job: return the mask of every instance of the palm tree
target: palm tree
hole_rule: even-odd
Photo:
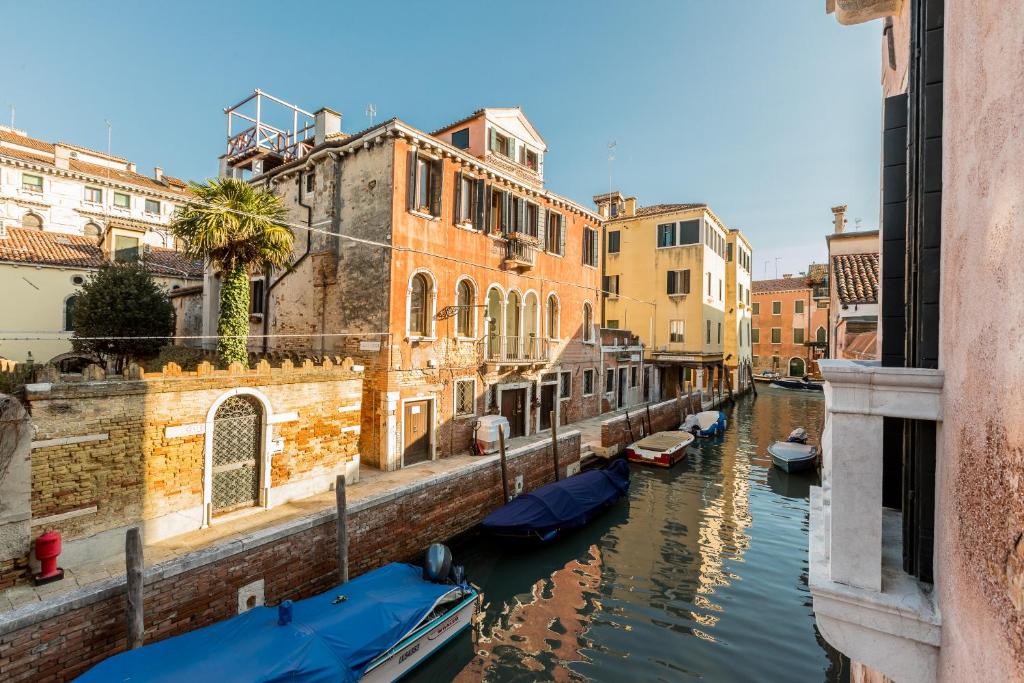
[[[184,252],[194,258],[203,258],[222,273],[218,325],[218,352],[221,363],[225,365],[235,361],[246,363],[250,305],[249,274],[252,269],[262,269],[286,264],[292,248],[294,234],[284,223],[286,210],[279,196],[256,188],[239,178],[209,179],[205,184],[191,183],[193,199],[179,209],[170,227],[174,235],[184,243]]]

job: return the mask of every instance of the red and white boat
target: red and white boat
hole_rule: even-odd
[[[686,456],[686,447],[692,443],[695,437],[690,433],[682,431],[663,431],[648,436],[628,446],[626,450],[626,455],[631,462],[670,467]]]

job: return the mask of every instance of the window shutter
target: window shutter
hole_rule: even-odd
[[[677,285],[677,271],[668,271],[667,276],[667,294],[675,294]]]
[[[546,248],[545,240],[545,236],[546,224],[545,226],[546,211],[539,206],[537,206],[538,224],[538,228],[537,235],[541,249]]]
[[[565,256],[565,247],[566,227],[563,214],[559,214],[558,220],[559,232],[559,255]]]
[[[475,188],[477,195],[475,223],[474,227],[478,230],[485,230],[486,194],[486,182],[482,179],[477,179]]]
[[[481,230],[489,231],[490,229],[492,196],[494,191],[490,185],[486,185],[484,193],[484,202],[482,212],[483,210],[484,222]]]
[[[415,209],[416,189],[416,172],[418,157],[418,152],[416,148],[412,148],[409,152],[408,157],[407,190],[407,207],[410,211]]]
[[[517,200],[518,210],[518,221],[517,225],[519,232],[526,233],[528,232],[526,224],[526,200],[521,198]]]
[[[607,295],[611,293],[610,280],[610,276],[604,275],[606,276],[602,276],[602,292]]]
[[[503,220],[502,218],[502,232],[505,233],[509,232],[511,225],[511,215],[512,211],[511,202],[511,197],[508,192],[502,191],[501,196],[502,201],[501,203]]]
[[[549,246],[547,243],[547,229],[549,222],[549,217],[550,211],[546,208],[539,211],[539,229],[541,248],[546,251],[550,251]]]
[[[432,215],[436,217],[441,217],[441,205],[443,193],[443,160],[439,159],[431,162],[431,181],[429,189],[430,191],[430,210]]]
[[[492,151],[496,151],[497,147],[497,138],[496,131],[493,127],[489,129],[489,149]]]
[[[460,223],[465,218],[469,218],[461,215],[462,208],[461,203],[462,181],[462,171],[456,171],[455,176],[454,196],[453,215],[453,223]]]
[[[683,272],[682,294],[690,294],[690,270],[686,268]]]

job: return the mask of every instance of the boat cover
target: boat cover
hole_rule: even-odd
[[[768,449],[770,455],[781,460],[789,462],[796,462],[815,458],[817,455],[817,446],[790,442],[776,441]]]
[[[624,459],[614,460],[606,469],[588,471],[539,488],[529,493],[519,496],[486,517],[482,524],[484,528],[494,532],[514,534],[536,532],[542,533],[555,529],[566,530],[584,525],[595,513],[612,503],[628,491],[629,483],[629,465]]]
[[[356,682],[371,662],[411,632],[455,586],[430,582],[422,579],[422,568],[393,562],[316,596],[294,602],[292,623],[278,626],[278,608],[258,607],[216,624],[111,657],[76,679],[86,683],[139,682],[216,683],[289,681],[305,683]]]

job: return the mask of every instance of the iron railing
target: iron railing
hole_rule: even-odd
[[[516,266],[525,267],[531,267],[535,264],[535,260],[537,248],[536,244],[521,238],[514,236],[509,236],[506,245],[505,261]]]
[[[504,364],[536,364],[547,363],[550,358],[550,340],[530,335],[525,337],[515,336],[487,335],[482,341],[482,354],[485,362]]]

